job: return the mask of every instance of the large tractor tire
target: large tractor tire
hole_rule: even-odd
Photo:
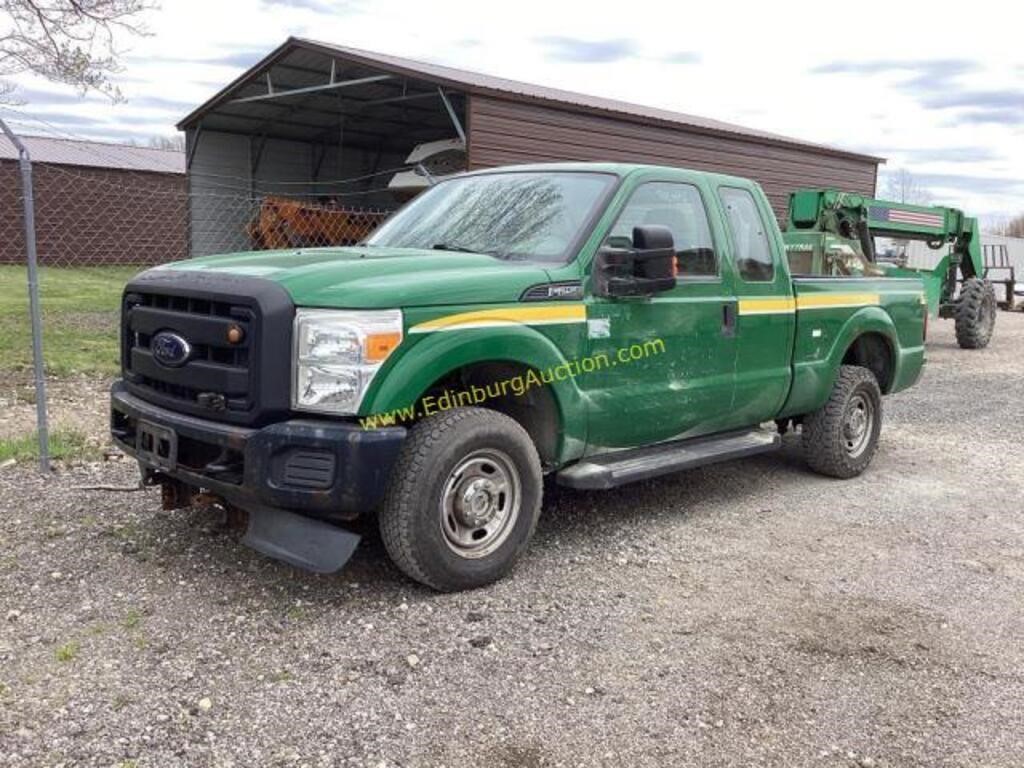
[[[387,552],[399,569],[416,581],[443,592],[471,589],[494,582],[509,572],[531,538],[540,514],[543,486],[540,458],[529,435],[517,422],[502,413],[480,408],[459,408],[429,416],[411,428],[393,472],[392,481],[379,514],[380,531]]]
[[[964,281],[954,309],[956,339],[960,347],[966,349],[980,349],[987,346],[991,338],[996,318],[997,304],[994,290],[991,283],[977,278],[971,278]]]
[[[855,477],[866,469],[876,452],[882,420],[881,392],[874,374],[868,369],[860,366],[842,365],[830,396],[822,407],[804,418],[802,429],[803,456],[811,469],[820,474],[843,479]]]

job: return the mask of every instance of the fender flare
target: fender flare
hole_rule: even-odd
[[[898,351],[900,347],[896,326],[888,314],[880,305],[861,308],[847,319],[836,338],[828,357],[832,374],[829,389],[834,385],[843,357],[858,338],[866,334],[874,333],[883,337],[887,344],[893,368],[893,379],[895,379],[900,359]]]
[[[784,417],[801,415],[815,411],[826,402],[836,381],[843,358],[857,338],[868,333],[877,333],[885,340],[889,348],[893,369],[891,381],[898,381],[901,367],[900,343],[895,325],[886,311],[880,306],[869,306],[858,309],[846,319],[833,341],[827,355],[812,361],[794,364],[794,383],[780,416]]]
[[[415,404],[432,385],[458,369],[477,364],[499,362],[514,363],[543,372],[569,362],[555,343],[538,331],[526,325],[427,333],[403,354],[379,371],[360,408],[360,416],[388,412]],[[585,396],[571,375],[545,385],[552,393],[560,421],[560,436],[558,454],[563,461],[581,455],[586,441],[587,427]]]

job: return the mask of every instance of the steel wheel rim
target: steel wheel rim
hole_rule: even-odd
[[[865,452],[871,441],[871,437],[873,433],[875,417],[875,409],[873,401],[862,393],[858,393],[853,396],[847,406],[844,416],[842,430],[842,438],[847,455],[852,458],[858,458]]]
[[[514,527],[519,515],[522,492],[519,472],[507,454],[495,449],[482,449],[471,453],[460,461],[446,479],[440,505],[440,527],[446,544],[452,552],[465,559],[479,559],[492,553],[506,541]]]

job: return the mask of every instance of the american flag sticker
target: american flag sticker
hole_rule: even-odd
[[[871,206],[869,210],[869,219],[874,222],[885,222],[904,225],[940,228],[944,227],[944,214],[931,213],[889,208],[878,206]]]

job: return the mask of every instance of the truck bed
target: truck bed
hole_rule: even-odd
[[[813,411],[823,404],[822,392],[827,394],[842,362],[857,362],[844,358],[858,337],[867,334],[885,344],[891,360],[891,374],[886,381],[880,382],[885,393],[897,392],[910,386],[918,379],[924,360],[924,341],[926,309],[924,286],[920,279],[815,277],[793,278],[796,321],[793,349],[793,378],[790,392],[781,416],[793,416]]]

